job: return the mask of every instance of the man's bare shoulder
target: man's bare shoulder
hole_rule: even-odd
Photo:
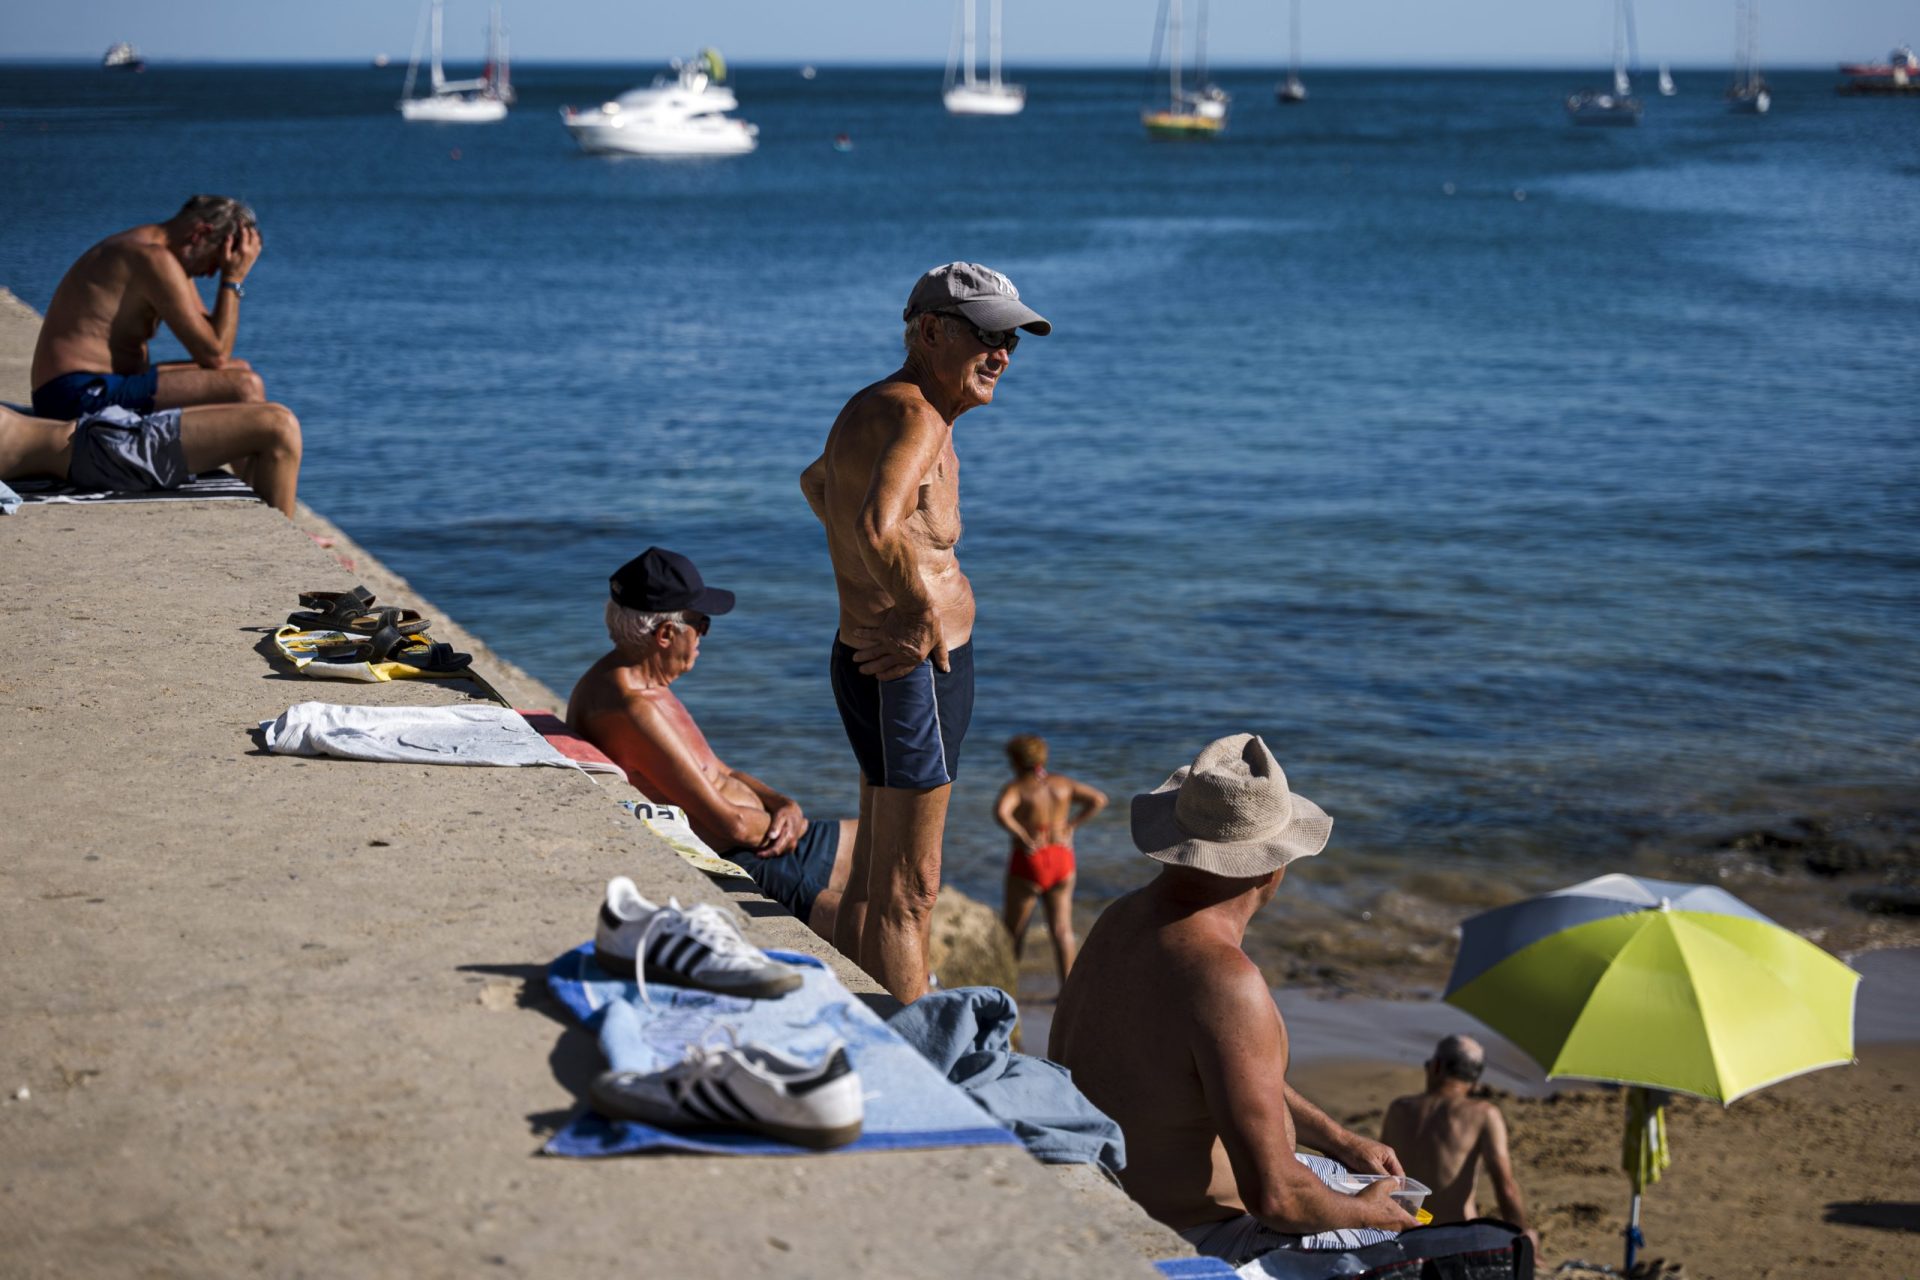
[[[839,426],[877,435],[911,428],[942,429],[946,424],[915,381],[896,375],[870,385],[855,394],[843,409]]]
[[[1175,938],[1168,947],[1168,976],[1185,990],[1192,1017],[1203,1025],[1235,1024],[1250,1016],[1279,1016],[1263,974],[1240,947],[1225,939],[1201,936]]]

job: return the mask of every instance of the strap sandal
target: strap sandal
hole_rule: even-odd
[[[288,615],[288,623],[306,630],[336,630],[371,636],[387,625],[407,635],[423,631],[431,624],[415,610],[391,607],[374,608],[375,596],[361,585],[348,592],[302,592],[298,600],[306,608]]]
[[[322,661],[341,662],[393,663],[409,667],[422,674],[453,674],[463,672],[471,665],[471,655],[454,651],[450,644],[422,642],[392,626],[381,626],[368,639],[315,645],[314,655]]]

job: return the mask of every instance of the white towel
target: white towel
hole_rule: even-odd
[[[273,753],[396,762],[477,766],[513,766],[546,765],[565,768],[582,768],[557,750],[521,716],[508,708],[478,703],[431,707],[375,707],[306,702],[292,707],[275,720],[260,722],[267,748]]]

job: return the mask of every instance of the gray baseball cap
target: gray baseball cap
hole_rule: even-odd
[[[977,263],[954,262],[929,270],[916,282],[902,316],[903,320],[928,312],[957,312],[981,328],[991,330],[1025,329],[1037,335],[1049,334],[1051,323],[1021,301],[1017,288],[1005,275]]]

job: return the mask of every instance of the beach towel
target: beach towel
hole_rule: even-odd
[[[514,767],[538,765],[619,773],[617,767],[578,762],[561,753],[518,713],[501,706],[473,703],[431,707],[386,707],[348,706],[312,701],[294,705],[274,720],[259,724],[268,750],[278,754],[443,765]]]
[[[1202,1256],[1157,1261],[1154,1266],[1166,1280],[1230,1280],[1237,1275],[1235,1270],[1221,1259]]]
[[[273,639],[282,657],[302,674],[310,677],[365,682],[381,682],[404,678],[443,679],[469,678],[486,687],[470,666],[454,672],[426,673],[398,661],[335,660],[318,658],[316,650],[319,646],[358,643],[368,640],[366,636],[331,630],[304,630],[292,624],[277,628]],[[421,643],[430,643],[430,637],[423,630],[410,638]]]
[[[550,711],[534,709],[516,709],[518,714],[537,731],[561,754],[579,765],[587,772],[609,774],[625,779],[625,771],[602,752],[591,742],[575,733],[558,717]]]
[[[593,962],[592,942],[553,960],[546,975],[550,990],[573,1016],[597,1035],[613,1069],[647,1071],[672,1066],[695,1043],[725,1043],[729,1033],[742,1043],[756,1042],[802,1060],[818,1060],[840,1041],[862,1081],[866,1108],[861,1138],[830,1153],[986,1145],[1019,1145],[1016,1136],[993,1122],[846,988],[820,960],[798,953],[774,951],[768,955],[802,969],[803,987],[776,1000],[748,1000],[649,982],[650,1004],[642,1004],[635,983],[607,977]],[[709,1130],[681,1133],[582,1111],[544,1146],[546,1155],[596,1157],[658,1151],[764,1155],[823,1155],[747,1131]]]
[[[8,486],[4,481],[0,481],[0,515],[10,515],[19,509],[23,503],[21,496]]]
[[[933,992],[888,1018],[888,1024],[989,1115],[1006,1126],[1044,1163],[1094,1163],[1112,1177],[1125,1167],[1124,1138],[1119,1126],[1091,1103],[1073,1084],[1067,1069],[1046,1059],[1013,1052],[1009,1046],[1019,1013],[1011,996],[998,988],[979,986]]]
[[[170,501],[264,501],[243,481],[222,470],[195,474],[178,488],[135,492],[123,492],[88,489],[64,481],[47,478],[21,479],[9,482],[25,503],[104,504],[108,503]]]

